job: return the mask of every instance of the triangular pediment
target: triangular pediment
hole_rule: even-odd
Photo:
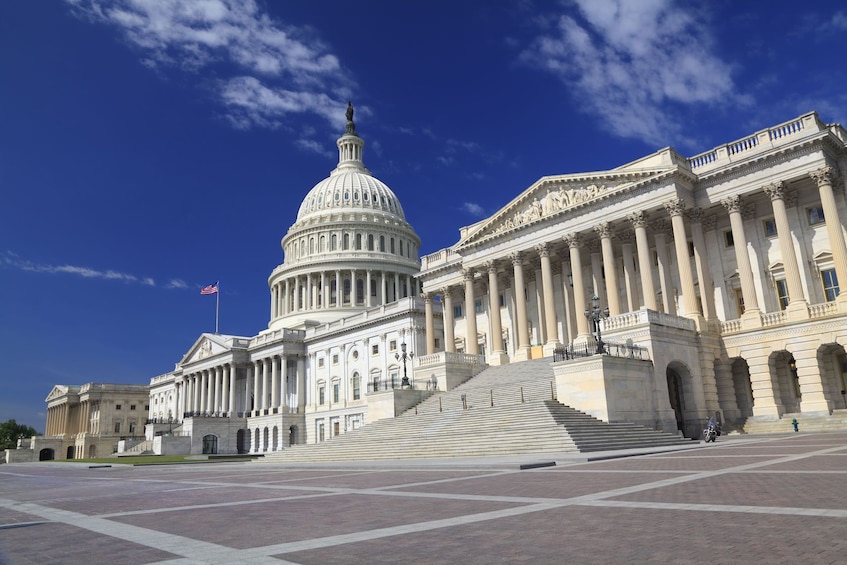
[[[619,169],[608,171],[552,176],[541,178],[517,197],[489,218],[464,231],[454,250],[491,238],[507,234],[530,225],[546,221],[554,217],[558,217],[621,192],[663,176],[669,172],[677,170],[676,166],[665,166],[656,168]]]
[[[231,352],[232,336],[225,336],[218,334],[203,333],[195,342],[180,362],[179,365],[185,365],[197,362],[224,353]]]
[[[55,400],[65,397],[69,394],[78,394],[80,386],[55,385],[51,391],[46,398],[44,402],[49,402]]]

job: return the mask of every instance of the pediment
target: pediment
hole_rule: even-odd
[[[78,394],[80,387],[78,386],[59,385],[55,385],[51,391],[46,398],[44,402],[49,402],[63,398],[67,397],[69,395]]]
[[[220,354],[229,352],[231,349],[230,345],[231,341],[226,340],[223,336],[213,334],[203,333],[197,340],[180,362],[179,365],[184,365],[194,363]]]
[[[671,171],[676,171],[676,167],[662,167],[657,169],[617,171],[611,171],[544,177],[535,183],[488,219],[475,225],[466,232],[453,249],[457,249],[559,216],[582,207],[609,197],[613,194],[623,192],[632,187],[657,178]]]

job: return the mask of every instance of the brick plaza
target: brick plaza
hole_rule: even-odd
[[[51,462],[0,465],[0,564],[186,564],[465,563],[847,563],[847,433],[721,437],[715,445],[694,444],[688,449],[641,454],[613,453],[462,460],[440,460],[288,466],[254,462],[89,468],[88,464]],[[557,465],[520,470],[520,466],[551,462]]]

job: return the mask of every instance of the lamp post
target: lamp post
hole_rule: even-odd
[[[406,366],[407,360],[411,360],[414,356],[413,352],[407,352],[407,346],[404,340],[401,344],[401,353],[395,353],[395,359],[399,361],[402,360],[403,366],[403,375],[401,383],[401,388],[407,388],[411,387],[409,379],[407,375],[407,368]]]
[[[591,299],[591,310],[585,310],[584,314],[586,318],[593,322],[596,333],[596,354],[601,354],[605,353],[605,347],[602,340],[599,322],[609,317],[609,308],[607,307],[601,309],[599,303],[599,297],[595,294]]]

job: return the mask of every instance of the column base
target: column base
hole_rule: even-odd
[[[550,341],[543,345],[543,357],[551,357],[554,355],[554,351],[558,348],[562,348],[562,344],[557,340],[553,341]]]
[[[492,366],[496,366],[508,364],[510,360],[507,354],[503,351],[496,351],[486,356],[486,363]]]
[[[525,361],[531,358],[530,346],[524,346],[519,348],[515,352],[513,356],[513,361]]]
[[[763,326],[761,318],[761,311],[757,309],[747,311],[740,317],[742,329],[755,329],[760,328]]]
[[[810,315],[808,305],[805,300],[799,300],[793,301],[786,308],[787,319],[792,322],[797,321],[805,321],[810,319]]]

